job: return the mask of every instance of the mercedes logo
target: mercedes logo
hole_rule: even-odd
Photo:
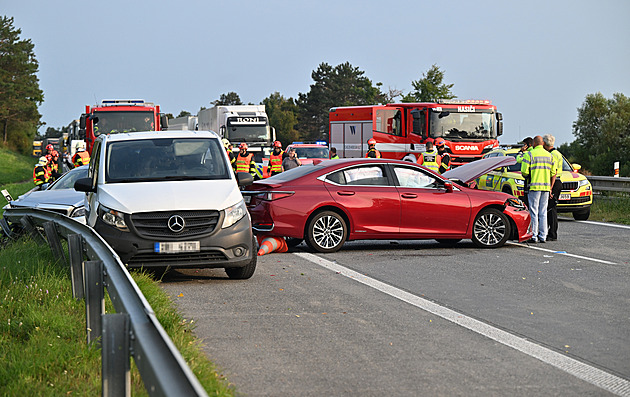
[[[182,232],[185,226],[185,222],[183,218],[179,215],[172,215],[168,220],[168,224],[167,222],[168,227],[171,231],[175,233],[179,233]]]

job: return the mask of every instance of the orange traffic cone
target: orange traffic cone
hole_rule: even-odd
[[[258,257],[275,251],[280,252],[288,252],[288,247],[284,238],[280,237],[265,237],[260,244],[260,247],[258,251]]]

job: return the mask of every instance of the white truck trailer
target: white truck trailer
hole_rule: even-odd
[[[198,119],[198,129],[215,131],[223,138],[227,138],[233,145],[236,152],[240,143],[246,143],[248,146],[248,151],[254,154],[254,161],[259,165],[265,163],[263,159],[268,160],[272,144],[275,140],[275,129],[269,126],[269,122],[264,105],[235,105],[225,106],[219,105],[208,109],[200,110],[197,115]]]
[[[197,130],[197,116],[184,116],[170,119],[169,118],[168,126],[167,130]]]

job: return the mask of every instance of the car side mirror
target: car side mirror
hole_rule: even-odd
[[[244,172],[237,172],[236,175],[238,186],[244,186],[251,185],[253,182],[253,177],[250,173]]]
[[[452,182],[448,181],[445,181],[444,183],[444,187],[448,193],[452,193],[453,191],[453,186]]]
[[[76,181],[74,185],[74,189],[77,191],[86,192],[96,192],[96,187],[95,189],[92,185],[92,178],[81,178]]]

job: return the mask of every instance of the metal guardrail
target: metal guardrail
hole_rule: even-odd
[[[207,396],[205,391],[157,319],[153,310],[114,251],[92,228],[63,215],[41,209],[9,208],[4,211],[4,218],[19,224],[41,242],[47,240],[55,257],[66,262],[65,253],[61,245],[60,236],[67,239],[73,294],[76,299],[86,298],[86,326],[88,343],[102,343],[102,396],[130,396],[130,357],[133,357],[147,391],[151,396]],[[105,287],[115,308],[116,314],[104,314],[104,291]],[[5,220],[0,218],[1,226],[5,233],[12,233]]]
[[[603,176],[586,176],[591,183],[594,191],[619,192],[626,193],[630,193],[630,178],[613,177]]]

